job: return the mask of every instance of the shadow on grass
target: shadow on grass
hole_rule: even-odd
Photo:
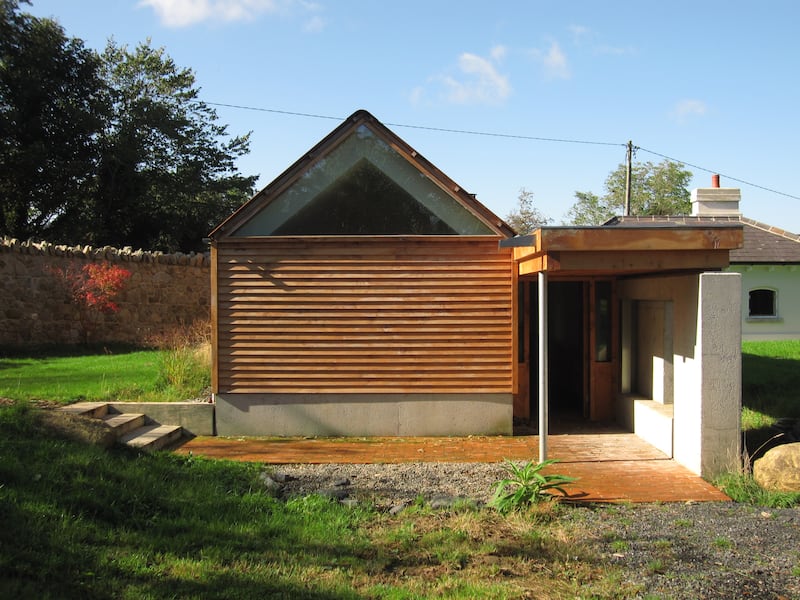
[[[0,523],[0,587],[10,597],[64,598],[165,597],[240,598],[308,598],[316,600],[358,597],[342,578],[319,576],[350,564],[369,548],[352,532],[358,515],[319,497],[314,506],[282,502],[257,489],[259,466],[179,457],[165,453],[145,455],[123,448],[108,450],[72,442],[43,430],[43,422],[34,416],[36,411],[0,406]]]
[[[786,418],[800,418],[800,360],[769,357],[742,353],[742,406],[777,419]]]
[[[742,406],[768,418],[776,424],[752,428],[744,432],[744,444],[750,461],[757,459],[770,449],[776,446],[797,441],[792,432],[796,422],[800,417],[800,360],[765,356],[743,353],[742,358]]]
[[[117,342],[99,343],[81,344],[41,344],[29,346],[20,346],[0,345],[0,359],[32,359],[87,356],[127,354],[150,349],[142,345],[127,344]],[[2,361],[0,361],[0,368],[2,368]]]

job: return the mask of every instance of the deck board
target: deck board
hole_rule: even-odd
[[[470,436],[466,437],[345,438],[245,438],[197,437],[180,447],[176,452],[206,457],[273,464],[325,464],[330,463],[367,464],[419,462],[500,462],[505,459],[518,460],[538,459],[539,438],[535,434],[511,437]],[[549,470],[578,478],[570,487],[570,499],[588,502],[659,502],[728,501],[728,497],[718,489],[631,433],[603,432],[597,433],[557,434],[548,436],[548,457],[560,461]]]

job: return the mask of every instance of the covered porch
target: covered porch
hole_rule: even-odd
[[[531,235],[504,240],[500,246],[512,248],[517,279],[515,423],[529,425],[538,436],[540,458],[550,457],[548,442],[551,427],[562,423],[615,424],[639,436],[695,473],[707,476],[728,468],[739,458],[740,367],[739,278],[734,274],[720,272],[728,265],[729,251],[742,245],[742,228],[711,223],[700,227],[673,226],[657,227],[541,228]]]

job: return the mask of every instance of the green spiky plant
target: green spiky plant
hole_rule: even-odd
[[[520,510],[543,501],[548,501],[558,498],[551,492],[555,491],[566,497],[567,493],[564,487],[577,479],[559,474],[545,474],[540,471],[558,462],[555,458],[536,463],[529,461],[521,466],[506,458],[504,468],[510,476],[494,484],[495,492],[489,504],[501,513],[505,514],[515,510]]]

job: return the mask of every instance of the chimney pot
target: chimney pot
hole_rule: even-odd
[[[720,188],[720,175],[718,174],[713,174],[712,177],[712,188]]]

